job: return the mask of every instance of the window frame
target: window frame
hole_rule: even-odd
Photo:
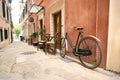
[[[6,9],[5,0],[2,0],[2,14],[5,19],[6,16]]]
[[[0,42],[4,41],[3,40],[3,31],[1,27],[0,29]]]
[[[6,29],[4,29],[4,39],[8,39],[8,30]]]

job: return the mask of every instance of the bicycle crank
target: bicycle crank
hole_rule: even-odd
[[[91,50],[82,49],[78,49],[78,51],[76,53],[79,55],[85,56],[89,56],[93,54],[92,53]]]

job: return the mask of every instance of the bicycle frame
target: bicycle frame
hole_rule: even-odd
[[[70,38],[68,33],[66,31],[65,38],[72,49],[72,50],[76,49],[77,46],[79,41],[80,41],[83,36],[82,34],[82,30],[80,30],[78,34],[77,39],[75,45],[75,47],[73,44]]]

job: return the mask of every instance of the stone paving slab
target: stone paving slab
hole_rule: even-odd
[[[27,45],[26,43],[20,42],[14,42],[14,43],[7,47],[7,48],[0,50],[0,80],[120,80],[120,75],[118,74],[113,73],[100,68],[94,69],[96,70],[91,70],[84,67],[79,64],[79,62],[77,62],[73,59],[69,57],[62,58],[58,55],[51,55],[49,54],[45,55],[45,54],[42,50],[38,51],[37,50],[35,47]]]

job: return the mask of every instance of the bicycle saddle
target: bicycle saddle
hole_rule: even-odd
[[[79,27],[74,27],[75,30],[83,30],[85,28]]]
[[[85,28],[79,27],[78,26],[77,30],[83,30]]]

